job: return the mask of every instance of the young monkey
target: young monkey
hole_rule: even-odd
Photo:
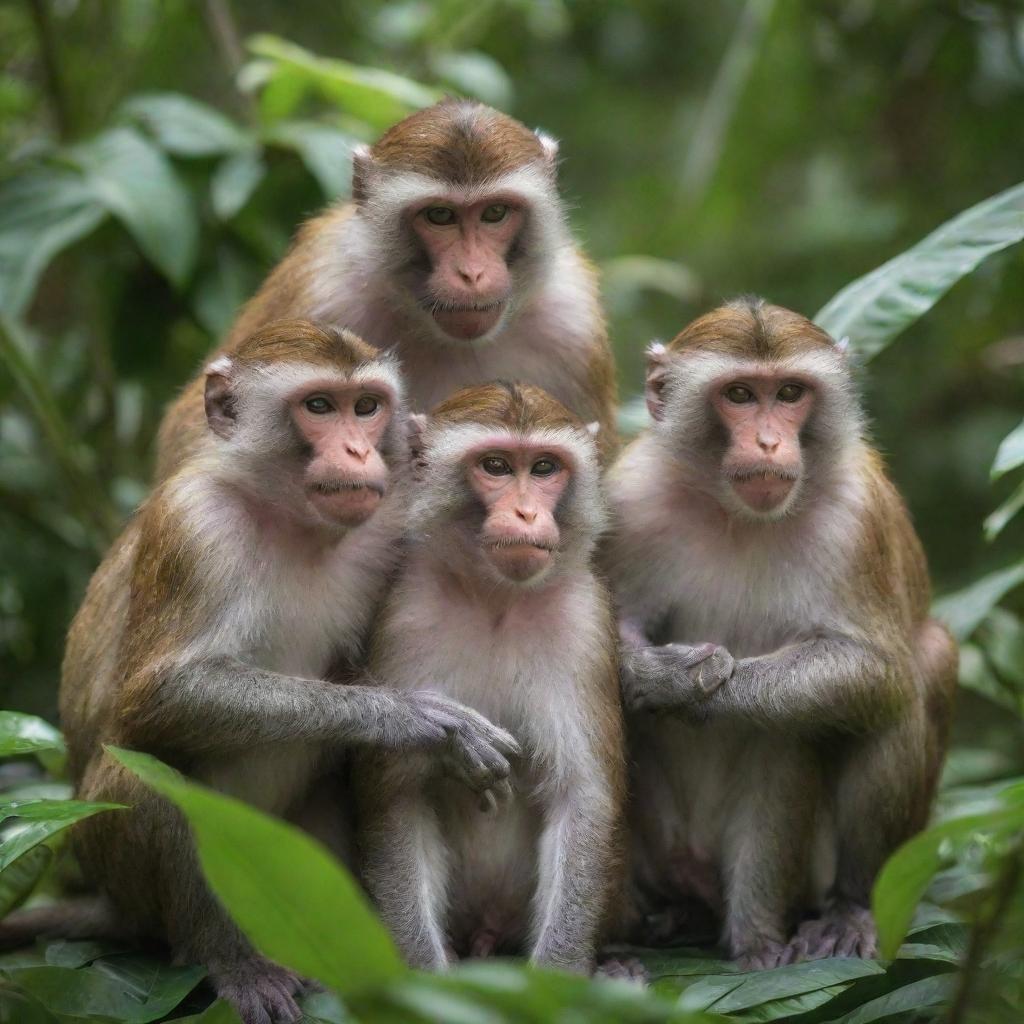
[[[83,866],[105,895],[102,903],[76,910],[70,928],[59,907],[5,921],[0,933],[28,936],[40,930],[107,931],[165,939],[179,961],[205,964],[216,992],[232,1004],[246,1024],[297,1021],[300,978],[257,955],[206,886],[182,816],[103,752],[107,742],[154,753],[209,785],[277,814],[297,814],[315,778],[333,768],[344,751],[360,746],[415,753],[425,770],[443,766],[480,793],[507,778],[515,741],[477,714],[436,693],[349,685],[371,620],[395,561],[406,508],[400,485],[408,463],[407,426],[397,365],[350,334],[292,319],[271,324],[207,367],[205,381],[206,434],[189,460],[145,502],[96,573],[69,633],[61,689],[61,712],[77,796],[123,803],[132,811],[91,818],[77,826],[76,840]],[[326,838],[340,823],[322,822]]]
[[[418,490],[411,509],[412,545],[404,572],[389,597],[371,642],[370,673],[380,683],[405,692],[426,678],[449,696],[472,706],[516,735],[523,747],[503,802],[486,814],[471,795],[425,773],[421,757],[369,754],[356,771],[362,863],[366,883],[401,951],[413,967],[442,968],[461,957],[527,949],[532,962],[581,972],[593,969],[596,940],[618,891],[620,813],[625,786],[614,624],[607,592],[591,569],[591,554],[605,515],[599,490],[596,446],[586,426],[563,406],[535,386],[495,383],[461,390],[434,410],[424,428],[417,465]]]
[[[630,718],[635,801],[632,828],[637,887],[652,909],[706,903],[724,916],[724,941],[732,954],[762,968],[802,957],[875,954],[875,929],[868,909],[871,885],[887,854],[925,824],[944,752],[958,657],[948,632],[930,617],[927,565],[904,506],[864,434],[864,422],[845,355],[825,333],[799,314],[756,300],[739,300],[700,318],[667,345],[650,348],[646,397],[655,424],[623,452],[607,479],[615,524],[606,560],[621,614],[624,698]],[[828,890],[823,913],[787,942],[801,912]]]

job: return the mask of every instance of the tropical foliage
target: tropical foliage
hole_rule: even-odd
[[[630,418],[644,340],[672,332],[723,294],[752,289],[811,313],[865,364],[864,385],[878,435],[921,529],[943,595],[935,606],[963,642],[960,709],[935,825],[892,857],[874,891],[884,960],[819,962],[742,975],[706,950],[640,951],[655,980],[649,992],[498,963],[469,964],[442,978],[407,971],[353,883],[309,838],[128,751],[116,755],[190,817],[208,880],[259,949],[327,986],[304,1006],[310,1021],[881,1021],[1017,1022],[1024,1008],[1024,631],[1018,587],[1024,582],[1024,348],[1020,339],[1024,172],[1013,140],[1024,118],[1024,19],[1014,3],[775,3],[759,0],[712,5],[514,0],[281,5],[210,0],[194,7],[138,0],[95,5],[33,1],[0,9],[0,33],[11,47],[0,81],[0,339],[0,675],[5,711],[0,720],[0,911],[56,894],[69,884],[68,827],[86,815],[127,811],[71,800],[53,711],[63,631],[101,552],[145,492],[158,414],[286,245],[295,224],[325,201],[347,194],[351,146],[447,90],[480,96],[563,138],[563,184],[580,203],[573,217],[601,268]],[[160,955],[101,942],[55,942],[0,957],[0,1022],[231,1020],[203,989],[201,969],[171,966]]]

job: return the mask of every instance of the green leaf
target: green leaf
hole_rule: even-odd
[[[164,154],[142,135],[132,128],[116,128],[70,150],[69,155],[83,170],[98,201],[120,220],[149,259],[176,285],[182,285],[192,269],[197,252],[198,220],[190,195]]]
[[[960,647],[959,656],[960,661],[959,682],[961,686],[981,695],[1006,709],[1016,712],[1021,703],[1008,688],[1003,685],[992,670],[980,648],[973,644],[965,644]]]
[[[18,988],[26,992],[50,1011],[75,1017],[91,1017],[112,1018],[122,1024],[147,1024],[163,1017],[177,1006],[195,987],[206,973],[201,967],[173,967],[156,958],[137,955],[110,956],[81,969],[54,966],[22,968],[11,975]]]
[[[27,852],[76,822],[103,811],[123,809],[123,805],[111,803],[95,803],[73,800],[0,800],[0,822],[15,817],[29,823],[19,828],[0,842],[0,873],[6,869]]]
[[[248,48],[254,55],[275,62],[274,79],[283,79],[303,89],[313,89],[345,111],[378,130],[383,130],[415,109],[427,106],[441,98],[439,93],[407,78],[379,69],[355,65],[342,60],[320,57],[291,42],[272,35],[262,34],[248,40]]]
[[[25,994],[11,989],[0,987],[0,1024],[58,1024],[57,1018],[37,1002]]]
[[[39,845],[24,853],[0,873],[0,919],[19,906],[30,896],[45,873],[53,859],[53,851],[45,845]]]
[[[53,750],[63,754],[67,751],[60,731],[41,718],[36,716],[13,711],[0,711],[0,757],[16,756],[44,750]]]
[[[876,881],[872,896],[872,906],[878,930],[882,955],[890,959],[895,956],[906,935],[916,907],[942,862],[941,851],[945,840],[964,840],[977,833],[1000,835],[1024,826],[1024,805],[1011,786],[1003,791],[1002,805],[999,809],[980,814],[951,819],[920,833],[901,846],[886,862]]]
[[[1006,569],[989,574],[960,591],[942,598],[934,603],[933,614],[947,623],[956,638],[961,641],[967,640],[982,621],[1004,596],[1024,581],[1024,560]]]
[[[1024,420],[1013,431],[1002,440],[996,454],[991,470],[991,477],[995,479],[1010,471],[1024,464]]]
[[[20,316],[30,304],[43,271],[58,252],[92,232],[108,215],[80,174],[74,171],[37,167],[0,185],[0,307],[9,316]]]
[[[508,109],[512,104],[514,89],[509,75],[493,57],[481,51],[440,52],[430,58],[431,69],[436,77],[452,85],[463,94],[475,97],[499,109]]]
[[[958,977],[951,974],[941,974],[924,978],[865,1003],[852,1012],[834,1020],[828,1024],[866,1024],[888,1018],[900,1013],[910,1012],[916,1015],[926,1008],[943,1005],[954,992]]]
[[[258,149],[248,149],[233,154],[220,163],[211,180],[211,198],[214,211],[221,220],[229,220],[244,207],[266,174],[266,166],[261,153]]]
[[[987,541],[993,541],[1003,529],[1024,507],[1024,481],[1021,482],[1008,498],[984,520],[984,532]]]
[[[973,271],[985,258],[1024,239],[1024,187],[1022,183],[977,204],[941,226],[913,247],[845,287],[818,312],[813,319],[836,339],[848,337],[853,350],[866,360],[880,352],[901,332],[922,316],[960,279]]]
[[[240,1018],[235,1010],[227,1003],[222,1000],[217,1000],[202,1013],[181,1018],[176,1018],[169,1024],[241,1024]],[[314,1014],[309,1014],[303,1017],[303,1024],[318,1024],[321,1019]]]
[[[269,958],[320,981],[344,995],[371,989],[403,975],[406,970],[388,935],[348,873],[313,838],[234,799],[190,782],[150,755],[110,747],[114,757],[182,810],[193,828],[199,857],[208,882],[253,944]]]
[[[841,990],[856,979],[884,973],[884,968],[877,961],[854,959],[831,959],[794,964],[771,970],[702,979],[687,988],[680,998],[680,1006],[687,1009],[705,1009],[718,1013],[733,1013],[780,1000],[791,1000],[795,997],[811,995],[801,1009],[809,1010],[827,1001],[814,997],[815,993],[837,987]],[[786,1012],[794,1014],[797,1003],[793,1003]]]
[[[156,139],[162,148],[176,155],[187,157],[203,157],[229,153],[248,147],[252,144],[246,133],[216,109],[182,94],[167,92],[142,94],[129,99],[121,108],[123,114],[144,126]]]
[[[268,141],[295,151],[311,174],[316,178],[324,195],[328,200],[348,196],[351,188],[352,166],[352,151],[358,140],[352,136],[333,128],[313,122],[288,121],[275,126],[268,134]]]

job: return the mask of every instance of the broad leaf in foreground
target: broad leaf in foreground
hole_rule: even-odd
[[[864,361],[879,353],[901,332],[922,316],[959,280],[970,273],[987,257],[1024,239],[1024,187],[1022,183],[973,206],[937,229],[916,245],[847,286],[828,302],[812,319],[836,339],[848,337],[852,348]]]
[[[124,115],[144,125],[166,151],[185,157],[205,157],[233,152],[251,146],[251,141],[243,131],[215,108],[182,94],[170,92],[140,94],[131,98],[121,108]]]
[[[206,880],[257,949],[271,959],[333,988],[343,995],[369,990],[402,975],[406,969],[389,937],[349,874],[321,845],[304,833],[237,800],[189,781],[150,755],[110,747],[110,754],[182,810],[192,827]]]
[[[983,577],[962,590],[944,597],[935,602],[933,609],[934,614],[948,625],[959,642],[967,639],[1005,595],[1024,582],[1024,560],[1014,565]]]
[[[6,869],[26,853],[78,821],[103,811],[123,809],[123,805],[112,803],[95,803],[73,800],[25,799],[2,799],[0,803],[0,823],[15,817],[27,823],[0,843],[0,873]]]
[[[42,751],[54,751],[64,754],[65,744],[60,731],[43,719],[36,716],[14,711],[0,711],[0,757],[9,757]]]

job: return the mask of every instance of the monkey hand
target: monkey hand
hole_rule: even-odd
[[[625,652],[622,667],[622,683],[623,699],[627,710],[674,714],[697,724],[708,716],[707,700],[720,686],[731,678],[736,664],[726,648],[708,643],[694,646],[670,644],[640,648]]]
[[[510,798],[512,791],[509,779],[511,768],[509,759],[520,755],[520,746],[511,734],[492,723],[484,716],[458,702],[432,691],[419,691],[408,696],[416,703],[423,725],[431,727],[432,735],[425,745],[437,748],[441,769],[466,785],[481,796],[481,809],[492,810],[499,801]]]

